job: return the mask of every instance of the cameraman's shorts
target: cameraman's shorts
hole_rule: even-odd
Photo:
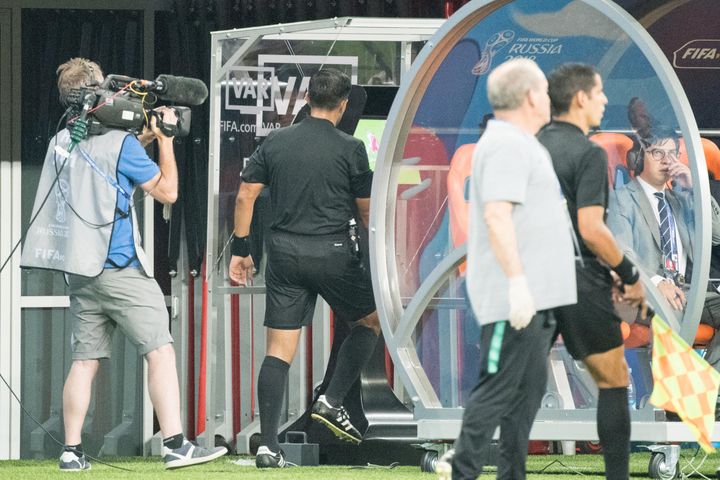
[[[163,295],[156,281],[144,275],[141,269],[133,268],[105,269],[102,274],[94,278],[72,275],[67,276],[70,294],[70,307],[73,318],[71,345],[74,360],[110,358],[112,334],[117,325],[132,343],[137,346],[140,354],[144,355],[166,344],[173,342],[169,329],[169,318]]]
[[[265,326],[277,329],[296,329],[311,324],[317,295],[321,296],[331,307],[336,319],[353,322],[361,319],[376,310],[369,273],[362,268],[360,262],[351,251],[348,235],[344,233],[329,235],[300,235],[273,231],[268,241],[268,263],[266,271],[266,299]]]
[[[612,302],[611,292],[612,280],[608,268],[600,264],[595,260],[586,258],[584,267],[576,262],[577,288],[577,304],[559,307],[555,311],[559,332],[562,336],[565,346],[574,359],[581,360],[590,354],[602,353],[621,346],[623,342],[620,324],[621,320],[617,314]]]

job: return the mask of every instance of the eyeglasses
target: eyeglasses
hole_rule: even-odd
[[[654,149],[646,149],[646,151],[655,161],[660,162],[668,158],[675,161],[678,157],[678,150],[672,149],[652,148]]]

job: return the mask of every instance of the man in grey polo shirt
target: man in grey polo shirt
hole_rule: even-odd
[[[481,328],[480,379],[466,403],[461,432],[455,444],[454,456],[447,455],[439,462],[438,471],[448,477],[452,457],[452,479],[475,479],[482,471],[494,431],[500,425],[500,439],[497,478],[524,479],[529,433],[546,388],[547,376],[546,358],[555,335],[556,325],[552,308],[576,303],[576,292],[573,245],[567,212],[549,155],[534,136],[550,119],[550,101],[547,94],[548,84],[541,70],[532,60],[516,59],[500,65],[489,75],[487,83],[488,97],[495,114],[475,150],[471,177],[467,280],[468,296]]]

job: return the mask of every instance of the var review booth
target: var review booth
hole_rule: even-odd
[[[675,315],[647,277],[643,277],[651,306],[689,343],[695,343],[709,275],[710,253],[710,195],[706,159],[718,147],[701,136],[687,97],[669,61],[645,28],[620,7],[608,0],[473,0],[446,21],[432,20],[347,18],[218,32],[212,34],[209,213],[202,347],[200,369],[198,434],[205,443],[219,436],[237,442],[237,453],[248,453],[257,447],[254,436],[259,430],[254,383],[264,355],[264,239],[272,214],[267,191],[258,201],[251,231],[254,261],[259,270],[251,287],[230,286],[227,274],[234,205],[241,170],[252,152],[272,130],[300,120],[309,77],[321,67],[337,67],[368,93],[361,111],[357,110],[352,133],[365,142],[374,176],[370,225],[364,252],[372,277],[384,340],[347,402],[354,423],[367,433],[360,447],[344,446],[311,425],[306,411],[323,388],[326,369],[333,366],[333,348],[346,333],[323,302],[317,304],[312,327],[304,331],[298,356],[291,369],[282,431],[302,431],[299,442],[319,443],[321,462],[375,463],[415,455],[426,471],[459,432],[463,406],[478,376],[478,330],[465,293],[465,262],[468,214],[468,180],[472,150],[491,111],[486,95],[487,74],[502,61],[517,57],[533,58],[545,72],[569,60],[590,63],[600,70],[609,101],[602,124],[591,139],[606,148],[611,195],[635,176],[624,159],[634,137],[627,110],[632,98],[641,99],[653,121],[674,128],[681,137],[680,158],[692,171],[694,265],[685,310]],[[566,453],[575,452],[575,441],[596,441],[596,388],[586,370],[569,357],[560,339],[550,354],[548,388],[530,438],[561,441]],[[646,402],[652,389],[650,328],[634,322],[634,312],[624,315],[628,364],[632,369],[632,440],[649,444],[694,440],[684,423],[665,421],[665,413]],[[665,477],[677,468],[677,449],[659,447],[649,470],[654,477]],[[180,376],[194,375],[183,363]],[[184,289],[182,278],[173,285]]]

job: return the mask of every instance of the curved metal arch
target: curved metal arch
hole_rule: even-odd
[[[412,121],[422,98],[435,73],[455,44],[482,20],[501,7],[510,4],[513,0],[475,0],[467,4],[445,23],[425,46],[418,56],[400,88],[389,114],[387,125],[378,156],[373,184],[369,236],[370,255],[373,285],[380,319],[386,343],[401,380],[416,406],[431,408],[440,407],[435,393],[425,375],[413,345],[408,344],[408,340],[422,312],[443,280],[447,278],[462,260],[463,255],[456,250],[438,266],[419,288],[407,309],[403,309],[400,297],[397,266],[395,259],[395,237],[394,224],[398,169],[392,167],[401,159]],[[695,260],[697,264],[692,277],[693,285],[682,324],[680,334],[691,343],[698,325],[704,301],[704,288],[700,289],[698,285],[706,285],[709,273],[710,239],[709,188],[707,178],[698,173],[705,163],[699,138],[699,133],[688,101],[678,80],[665,56],[646,31],[627,13],[616,5],[606,0],[575,0],[586,4],[605,16],[621,29],[651,62],[660,82],[664,86],[685,138],[693,176],[695,201],[696,243]],[[646,281],[653,302],[661,313],[672,319],[657,290]]]

